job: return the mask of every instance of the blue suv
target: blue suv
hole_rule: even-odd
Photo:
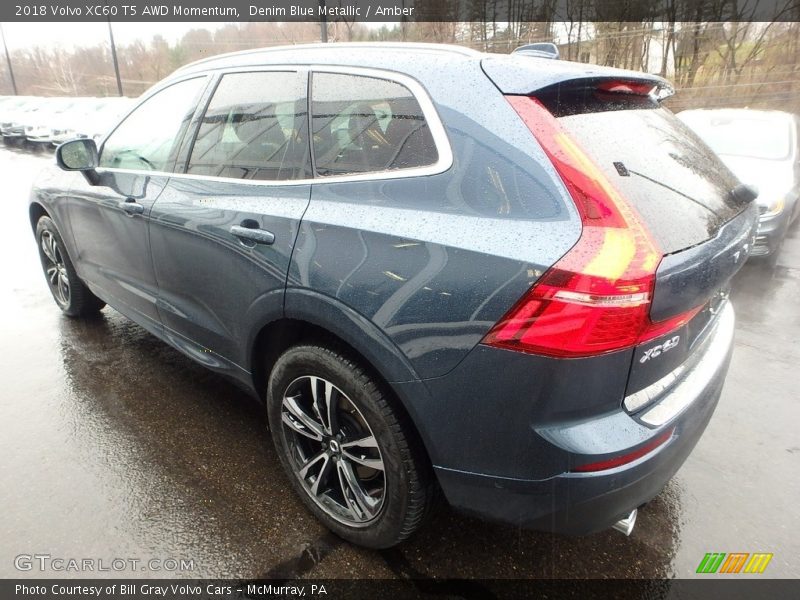
[[[108,304],[192,359],[234,380],[264,401],[272,437],[291,486],[324,525],[349,541],[376,549],[396,545],[417,529],[440,492],[453,507],[481,517],[544,530],[582,534],[613,526],[630,533],[638,508],[659,493],[696,444],[717,403],[731,356],[734,315],[726,294],[730,280],[748,256],[758,212],[750,189],[741,185],[706,145],[660,104],[673,90],[659,76],[559,61],[529,54],[493,55],[445,45],[337,44],[255,50],[211,58],[184,67],[150,90],[103,140],[75,139],[57,148],[57,167],[44,172],[31,193],[30,216],[47,282],[58,305],[68,317],[90,316]]]

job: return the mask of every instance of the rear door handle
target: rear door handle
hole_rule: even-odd
[[[270,245],[274,243],[275,237],[273,233],[266,230],[235,225],[230,228],[230,233],[241,240],[245,240],[254,242],[260,244]]]
[[[143,214],[144,210],[144,206],[138,203],[132,198],[127,198],[126,200],[119,202],[120,208],[130,216]]]

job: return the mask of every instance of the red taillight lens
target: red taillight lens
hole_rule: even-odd
[[[642,343],[664,335],[681,327],[688,322],[703,309],[703,306],[699,306],[690,310],[667,319],[666,320],[653,323],[648,321],[643,331],[640,335],[637,343]]]
[[[533,353],[565,357],[589,356],[630,347],[679,327],[693,315],[681,315],[682,323],[652,324],[648,318],[657,267],[663,256],[633,209],[626,203],[599,169],[559,125],[557,121],[537,99],[525,96],[507,96],[508,100],[535,136],[552,162],[576,204],[583,226],[580,238],[573,248],[542,276],[526,296],[497,323],[484,340],[486,344]]]
[[[571,469],[572,472],[594,472],[611,469],[626,464],[630,463],[650,453],[670,440],[674,432],[674,428],[665,432],[643,446],[632,452],[619,456],[595,462],[582,465]]]

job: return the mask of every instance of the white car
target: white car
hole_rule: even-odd
[[[115,98],[90,98],[80,103],[59,122],[52,132],[52,144],[56,146],[70,139],[85,137],[99,139],[117,122],[132,105],[132,100],[125,97]]]
[[[51,144],[53,130],[56,124],[61,121],[70,110],[80,100],[75,98],[60,98],[48,98],[42,99],[42,107],[24,123],[24,134],[27,141],[34,144]]]
[[[25,139],[25,122],[30,121],[39,110],[44,106],[43,99],[34,97],[25,97],[13,102],[4,103],[2,114],[0,114],[0,131],[5,143],[17,142]]]
[[[800,212],[800,121],[797,116],[787,112],[744,109],[698,109],[682,111],[677,116],[698,134],[716,153],[741,182],[757,188],[760,218],[756,244],[751,256],[776,256],[789,226]]]

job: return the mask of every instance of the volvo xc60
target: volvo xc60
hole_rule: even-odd
[[[728,283],[747,257],[757,216],[752,190],[740,184],[709,148],[661,104],[673,89],[660,77],[527,55],[491,55],[448,46],[343,44],[250,51],[206,59],[180,69],[150,90],[103,140],[71,140],[57,148],[57,164],[38,180],[30,197],[30,218],[48,285],[59,308],[70,317],[90,316],[108,304],[199,363],[230,377],[264,401],[272,438],[291,486],[320,521],[345,539],[372,548],[398,544],[418,528],[438,493],[458,509],[481,517],[549,531],[584,534],[613,526],[630,533],[638,508],[657,495],[690,453],[715,410],[730,359],[735,316],[727,297]]]

